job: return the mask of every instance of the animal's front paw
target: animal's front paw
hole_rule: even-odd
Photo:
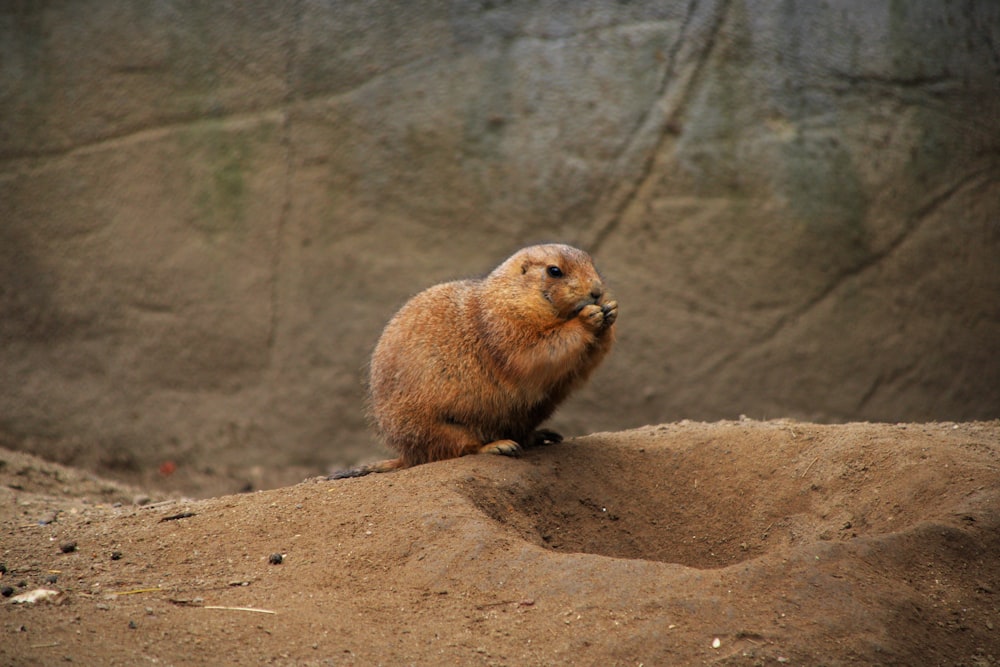
[[[581,309],[578,316],[584,325],[593,331],[600,331],[605,325],[605,314],[602,306],[595,304],[588,304]]]
[[[609,301],[603,304],[591,304],[586,306],[580,311],[579,316],[585,325],[594,332],[600,332],[608,328],[613,325],[617,318],[618,312],[618,306],[617,301]]]
[[[616,321],[618,314],[618,306],[617,301],[611,300],[602,305],[603,321],[604,327],[610,327]]]

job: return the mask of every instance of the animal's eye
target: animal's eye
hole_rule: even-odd
[[[559,267],[554,265],[551,265],[547,267],[546,271],[548,275],[554,278],[558,278],[563,277],[564,273]]]

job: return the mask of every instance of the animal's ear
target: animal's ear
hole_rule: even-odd
[[[530,262],[528,261],[524,261],[521,265],[521,271],[522,275],[526,274],[529,266],[530,266]]]

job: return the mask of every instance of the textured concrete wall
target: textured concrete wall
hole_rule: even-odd
[[[987,0],[961,3],[696,1],[692,2],[81,2],[6,2],[0,8],[0,437],[9,444],[84,465],[145,466],[167,458],[202,467],[342,463],[373,452],[363,415],[363,365],[381,327],[405,297],[439,280],[485,272],[520,245],[543,239],[580,244],[593,252],[621,300],[620,345],[586,391],[561,410],[554,424],[570,434],[683,418],[790,416],[826,420],[909,420],[997,418],[1000,406],[1000,4]]]

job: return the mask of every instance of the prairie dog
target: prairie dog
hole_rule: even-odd
[[[441,283],[415,295],[394,315],[383,331],[371,358],[369,383],[371,416],[384,442],[398,453],[400,457],[333,474],[331,478],[354,477],[477,453],[514,454],[524,447],[562,440],[559,434],[537,428],[573,390],[582,385],[612,347],[618,309],[587,253],[565,244],[529,246],[515,253],[484,278]]]

